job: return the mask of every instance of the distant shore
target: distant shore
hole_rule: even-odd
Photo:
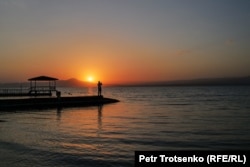
[[[248,77],[241,77],[223,78],[209,78],[186,80],[165,81],[151,82],[135,83],[133,83],[121,85],[118,86],[242,86],[249,85],[250,87],[250,76],[246,76]]]
[[[122,86],[120,87],[127,86],[219,86],[228,85],[235,86],[240,85],[238,86],[245,85],[250,85],[250,76],[245,76],[247,77],[235,77],[215,78],[202,78],[186,80],[163,81],[142,82],[120,83],[122,84],[104,84],[104,87],[117,86]],[[64,80],[59,80],[57,84],[57,87],[94,87],[97,85],[93,83],[92,84],[75,79],[71,78],[72,79]],[[24,87],[29,87],[29,83],[25,82],[21,83],[20,82],[18,83],[0,83],[0,88],[12,87],[16,87],[20,88],[21,87],[26,88]]]

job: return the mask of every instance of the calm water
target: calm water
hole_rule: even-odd
[[[104,88],[104,96],[116,98],[122,102],[101,107],[73,108],[62,109],[61,112],[55,109],[43,110],[36,110],[24,112],[0,112],[0,166],[24,167],[37,166],[63,166],[67,167],[82,166],[133,166],[135,150],[240,150],[250,150],[250,87],[228,87],[130,87]],[[92,89],[62,89],[63,95],[81,95],[94,94],[96,91]]]

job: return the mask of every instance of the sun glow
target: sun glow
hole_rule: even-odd
[[[88,76],[87,79],[88,82],[93,82],[94,80],[92,76]]]

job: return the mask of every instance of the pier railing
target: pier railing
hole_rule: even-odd
[[[28,95],[29,89],[30,88],[3,88],[1,89],[0,90],[0,96],[17,96]]]
[[[33,87],[34,86],[27,88],[0,88],[0,96],[31,96],[39,96],[52,95],[51,91],[56,91],[56,87],[54,86],[39,86]]]
[[[54,86],[33,86],[28,89],[31,91],[39,91],[43,92],[48,91],[56,91],[56,87]]]

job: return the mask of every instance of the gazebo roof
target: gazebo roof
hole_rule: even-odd
[[[51,77],[45,76],[39,76],[37,77],[36,77],[28,79],[30,81],[54,81],[59,79]]]

